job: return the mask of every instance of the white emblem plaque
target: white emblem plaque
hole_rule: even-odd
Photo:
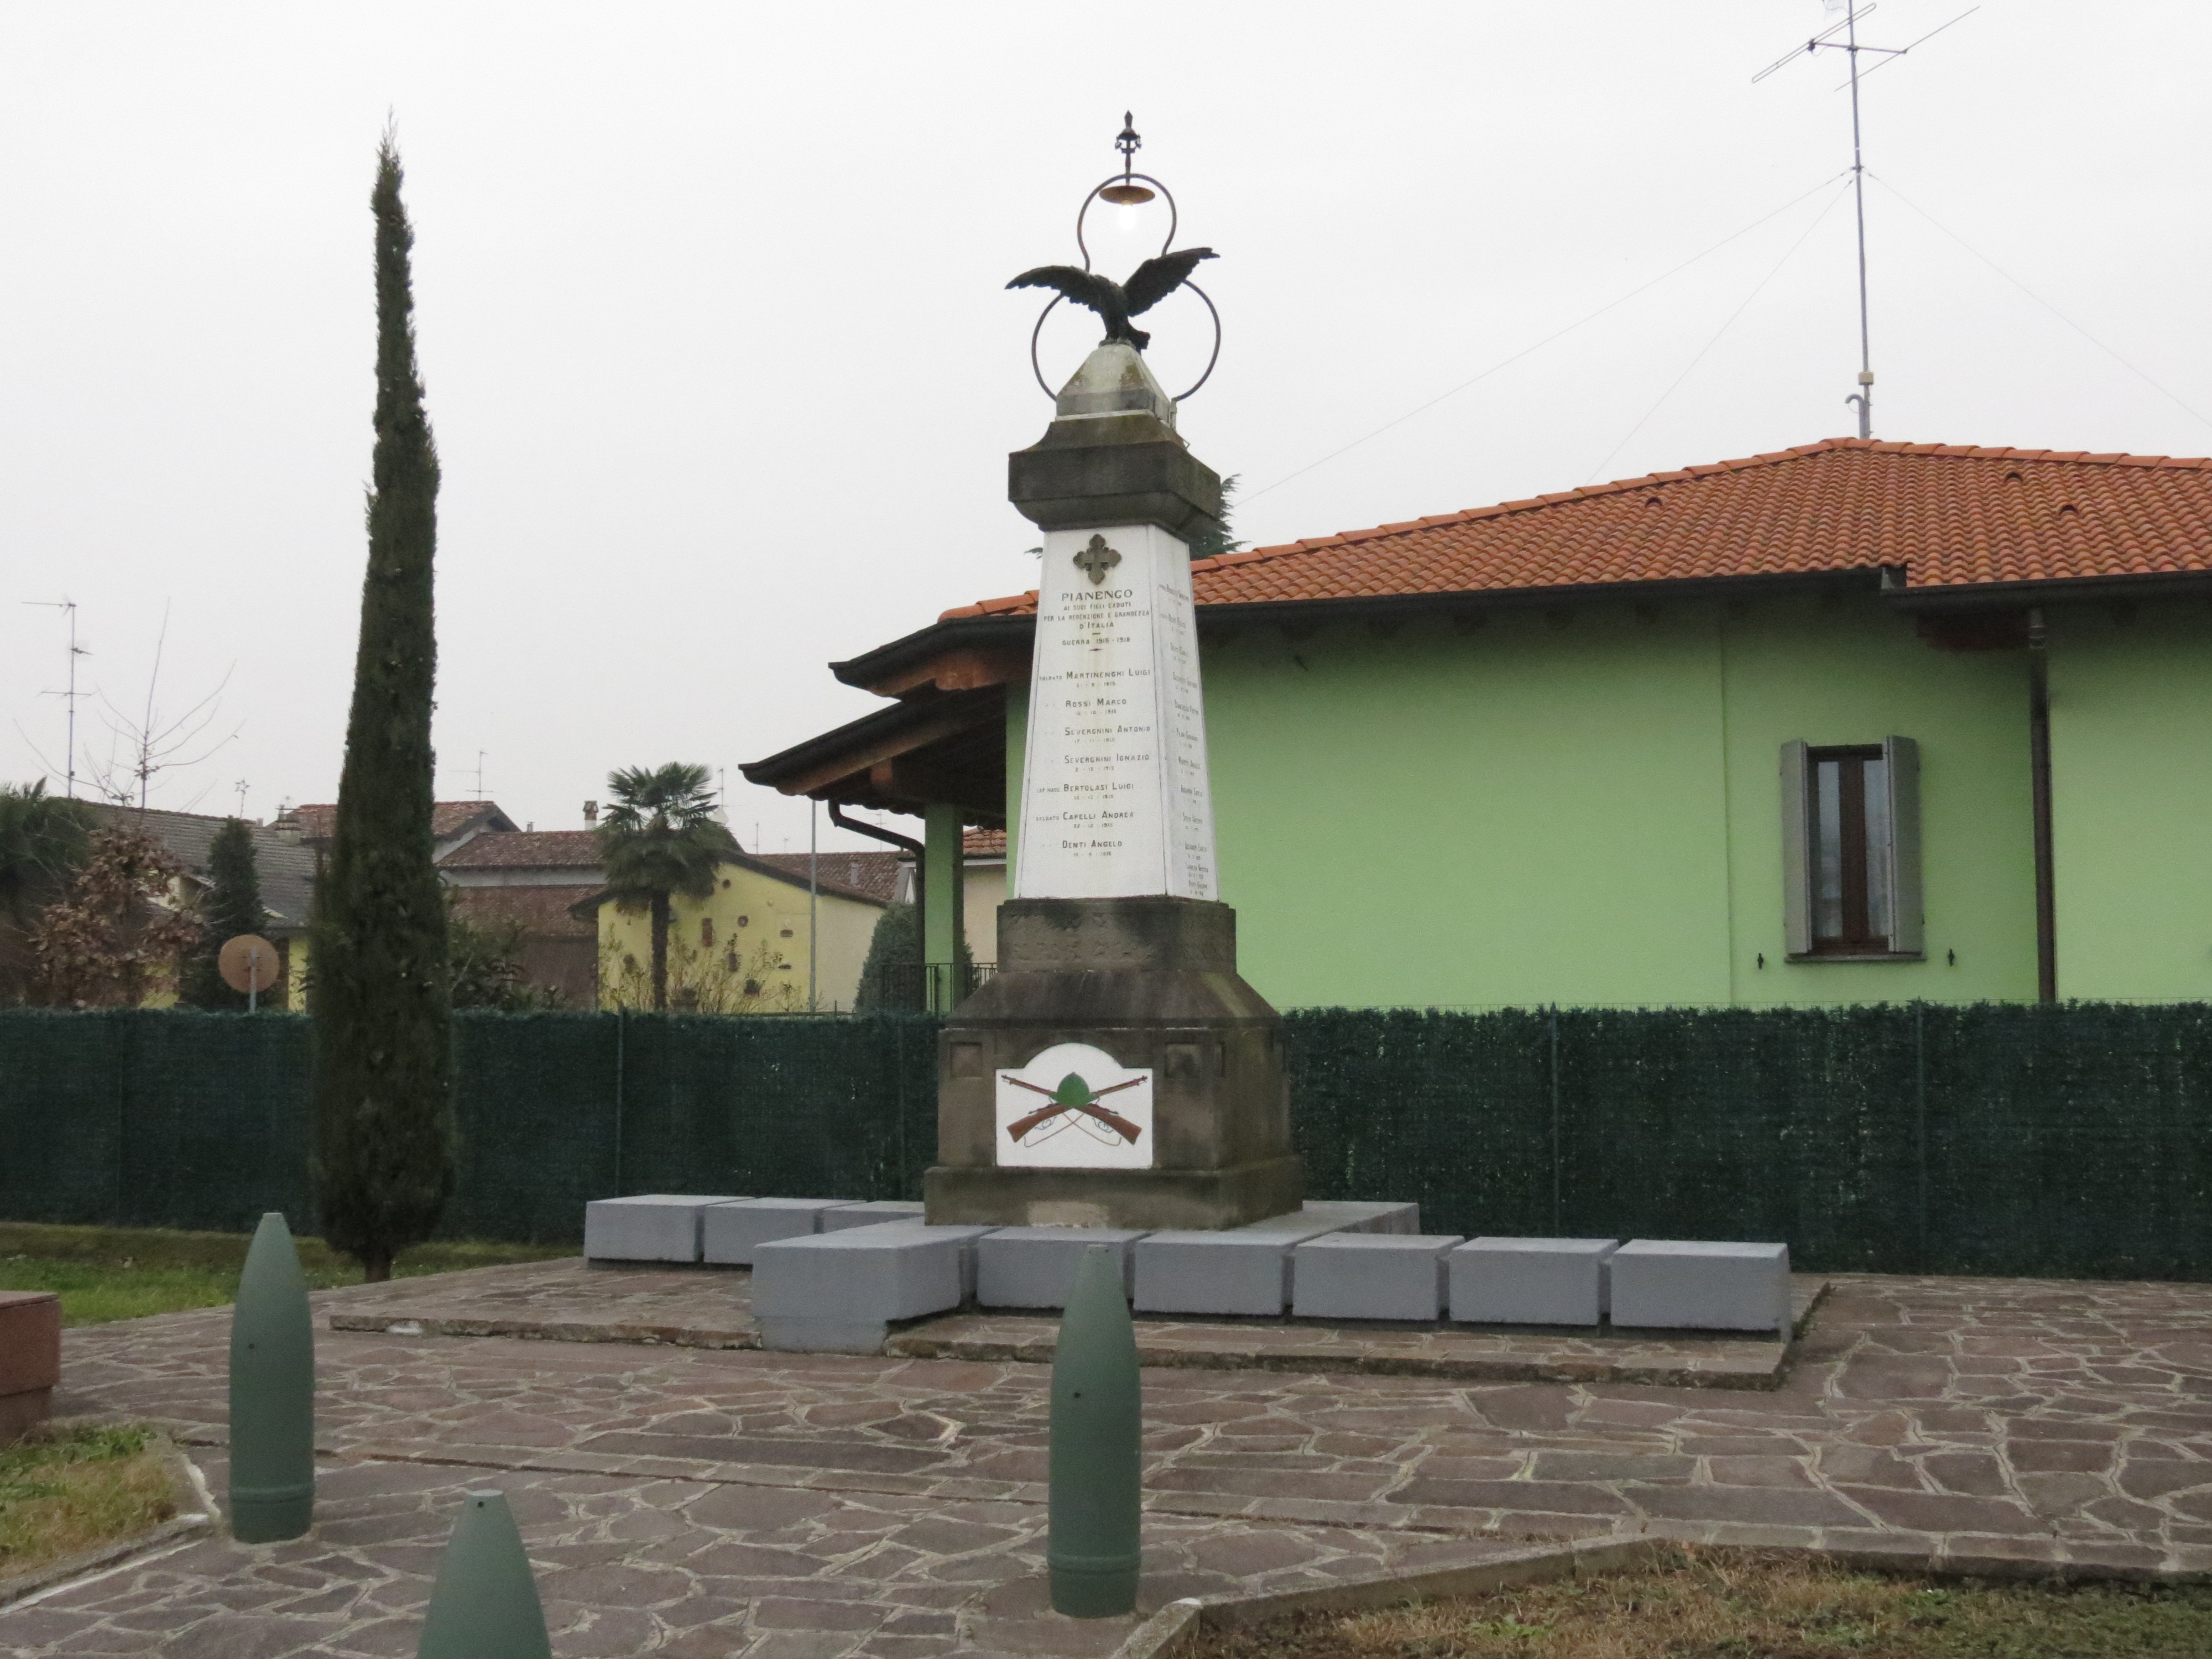
[[[1018,1069],[997,1071],[995,1152],[998,1166],[1036,1168],[1151,1168],[1153,1161],[1152,1072],[1124,1067],[1096,1046],[1071,1042],[1049,1047]]]

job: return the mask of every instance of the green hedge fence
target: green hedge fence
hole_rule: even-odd
[[[2203,1006],[1882,1006],[1836,1010],[1297,1011],[1288,1017],[1295,1124],[1313,1196],[1417,1199],[1431,1231],[1788,1240],[1800,1265],[1814,1269],[2191,1279],[2212,1278],[2212,1010]],[[455,1095],[461,1179],[444,1229],[455,1237],[574,1240],[588,1198],[656,1190],[882,1198],[915,1195],[934,1148],[934,1020],[927,1016],[765,1019],[556,1013],[459,1017]],[[313,1224],[305,1021],[294,1016],[0,1012],[0,1218],[236,1231],[270,1207]]]

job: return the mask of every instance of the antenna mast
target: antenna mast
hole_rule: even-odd
[[[1809,56],[1823,49],[1844,51],[1848,59],[1853,161],[1850,167],[1855,199],[1861,360],[1856,392],[1844,401],[1857,407],[1859,438],[1872,437],[1871,398],[1875,378],[1871,365],[1863,140],[1860,100],[1860,53],[1870,51],[1882,58],[1867,74],[1900,57],[1980,9],[1976,5],[1902,49],[1866,46],[1856,40],[1857,19],[1877,9],[1874,0],[1862,10],[1854,0],[1844,0],[1844,19],[1808,40],[1803,49]],[[1795,49],[1752,78],[1756,84],[1796,59]]]
[[[1862,360],[1857,392],[1845,401],[1857,405],[1860,439],[1871,438],[1871,398],[1875,378],[1871,367],[1863,185],[1864,179],[1859,90],[1859,46],[1856,38],[1856,0],[1846,0],[1846,52],[1849,63],[1853,150],[1852,171],[1856,226],[1856,246]]]
[[[56,608],[64,611],[68,627],[68,665],[67,689],[63,694],[66,712],[66,738],[68,750],[65,759],[66,797],[75,799],[76,748],[75,736],[76,706],[80,695],[76,688],[78,659],[88,653],[89,647],[81,644],[76,635],[76,602],[66,598],[59,601],[26,601],[22,603],[43,608]]]

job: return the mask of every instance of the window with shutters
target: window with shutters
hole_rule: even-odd
[[[1924,951],[1919,848],[1917,744],[1909,738],[1893,736],[1879,744],[1817,746],[1799,740],[1782,746],[1787,954],[1793,959],[1918,960]]]

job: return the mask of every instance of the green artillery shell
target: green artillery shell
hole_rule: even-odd
[[[311,1525],[314,1495],[313,1442],[314,1413],[313,1338],[305,1281],[290,1233],[281,1213],[269,1212],[260,1221],[247,1255],[234,1311],[229,1355],[229,1497],[233,1535],[243,1542],[266,1542],[301,1536]]]
[[[1081,1618],[1110,1617],[1129,1613],[1135,1606],[1140,1552],[1140,1382],[1133,1325],[1125,1297],[1121,1261],[1109,1247],[1093,1246],[1084,1253],[1063,1317],[1053,1366],[1050,1413],[1048,1565],[1052,1607],[1063,1614]]]
[[[467,1492],[438,1571],[417,1651],[417,1659],[550,1659],[550,1641],[540,1599],[516,1524],[502,1493],[495,1490]]]

